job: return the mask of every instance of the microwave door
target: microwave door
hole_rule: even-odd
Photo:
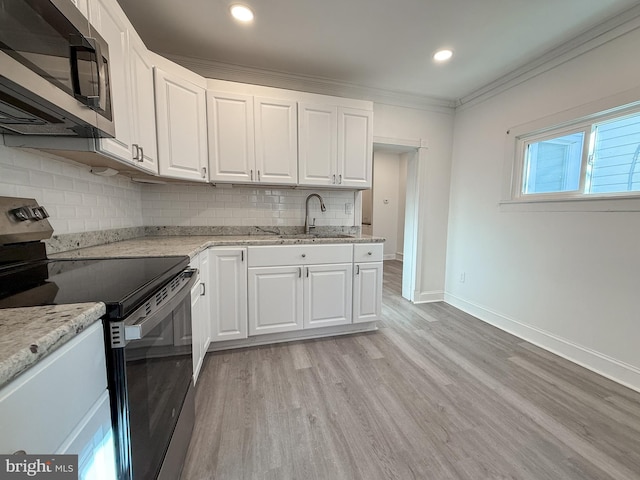
[[[13,115],[4,123],[6,128],[19,133],[94,136],[91,132],[112,137],[114,132],[108,77],[108,46],[100,36],[92,32],[88,21],[69,0],[0,0],[0,81],[4,92],[15,99],[11,105],[33,115],[20,105],[41,106],[45,113],[53,113],[60,120],[57,124],[42,118],[43,122],[26,121],[21,128],[19,123],[20,115]]]

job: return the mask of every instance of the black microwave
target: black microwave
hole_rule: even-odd
[[[28,135],[87,137],[111,137],[115,135],[109,77],[110,67],[108,45],[70,0],[0,0],[0,133]]]

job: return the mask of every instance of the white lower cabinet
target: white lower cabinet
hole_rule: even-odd
[[[212,342],[247,338],[247,285],[246,248],[217,247],[208,249],[210,262],[210,290],[211,294],[210,307],[211,313],[210,317],[211,337]]]
[[[381,318],[383,278],[383,243],[375,244],[358,244],[354,245],[354,261],[353,308],[353,323],[358,323],[375,321]]]
[[[303,329],[303,293],[302,266],[279,266],[272,267],[248,268],[249,335],[254,335],[283,332]]]
[[[349,244],[340,245],[297,245],[293,246],[249,247],[248,291],[249,299],[249,335],[256,335],[347,324],[351,323],[352,315],[352,274],[353,246]]]
[[[22,450],[29,454],[79,454],[79,478],[83,480],[100,477],[109,480],[116,478],[108,391],[103,327],[101,321],[97,321],[50,355],[0,389],[0,424],[3,432],[11,432],[12,435],[0,434],[0,454],[10,455]]]
[[[207,249],[191,260],[190,266],[199,270],[199,279],[192,288],[191,293],[191,332],[185,332],[184,335],[190,334],[192,343],[193,363],[193,374],[194,384],[196,384],[210,340],[210,290],[209,286],[210,280],[210,264]]]
[[[305,267],[304,286],[304,328],[315,328],[347,324],[351,323],[352,301],[352,264],[340,264],[336,265],[317,265]]]
[[[383,262],[371,262],[369,263],[357,263],[354,267],[353,302],[353,323],[369,322],[381,319],[381,303],[383,280]]]

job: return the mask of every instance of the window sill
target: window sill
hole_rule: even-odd
[[[594,196],[539,198],[524,198],[504,200],[499,202],[500,210],[505,212],[512,211],[526,211],[573,212],[635,212],[640,211],[640,195],[636,194],[616,194],[605,196]]]

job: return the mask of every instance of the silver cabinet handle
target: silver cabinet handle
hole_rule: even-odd
[[[253,169],[251,169],[250,172],[250,180],[253,181]]]
[[[368,255],[371,256],[372,254],[371,250],[370,252],[369,250]]]
[[[244,262],[244,250],[241,250],[241,262]]]
[[[259,183],[261,180],[260,176],[261,178],[260,170],[257,170],[257,178]]]
[[[356,275],[359,275],[360,271],[360,266],[358,265],[356,265]]]
[[[205,296],[206,294],[206,287],[205,283],[200,282],[201,288],[201,296]]]
[[[332,183],[335,184],[336,184],[336,176],[334,173]]]
[[[202,178],[206,178],[207,169],[206,167],[202,167]]]
[[[298,267],[299,278],[303,277],[302,276],[302,267]]]
[[[338,183],[341,184],[342,184],[342,176],[340,173],[339,178],[339,179]]]
[[[132,152],[133,160],[138,161],[139,159],[139,148],[137,144],[132,144]]]
[[[302,258],[306,258],[306,254],[304,253],[300,256],[302,256]]]
[[[306,276],[308,279],[309,275],[309,269],[307,266],[306,271]]]
[[[140,146],[139,149],[140,152],[139,161],[142,162],[144,161],[144,150],[142,146]]]

